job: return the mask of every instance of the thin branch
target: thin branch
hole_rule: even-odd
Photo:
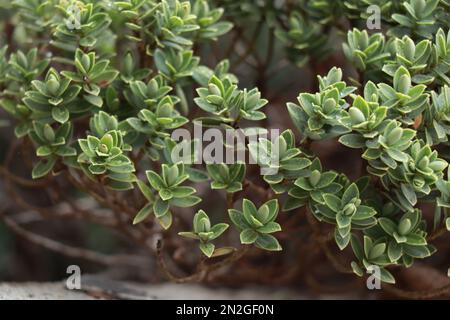
[[[208,274],[213,271],[235,262],[240,259],[245,255],[249,248],[246,246],[242,249],[235,252],[228,257],[223,260],[213,264],[207,265],[204,264],[204,259],[199,266],[199,271],[191,275],[184,277],[178,277],[172,274],[168,268],[166,263],[163,257],[162,250],[163,246],[161,238],[157,241],[156,250],[158,262],[160,267],[168,278],[172,281],[178,283],[196,282],[200,282],[205,279]]]
[[[250,188],[257,192],[262,199],[265,200],[269,199],[272,195],[272,190],[270,189],[266,189],[263,187],[256,184],[250,180],[249,179],[245,179],[244,184],[244,188]]]
[[[246,60],[247,58],[253,51],[257,43],[257,39],[264,21],[262,18],[258,23],[258,25],[256,26],[251,38],[247,43],[249,42],[251,44],[247,46],[247,47],[246,51],[241,55],[240,55],[238,60],[232,64],[233,68],[236,69],[242,62],[246,61],[250,65],[252,65],[247,61]]]
[[[163,246],[162,241],[160,238],[157,242],[156,246],[157,260],[159,265],[161,269],[170,281],[177,283],[198,282],[202,280],[206,275],[205,270],[202,270],[193,274],[189,276],[183,277],[178,277],[172,274],[168,268],[168,267],[163,257],[162,250]]]
[[[74,258],[78,258],[100,264],[110,266],[123,265],[139,267],[148,263],[148,260],[139,256],[127,255],[107,255],[82,248],[73,247],[34,233],[23,228],[12,219],[2,214],[2,218],[5,224],[14,232],[18,235],[31,242],[52,251]]]
[[[308,222],[313,230],[314,237],[328,259],[336,270],[342,273],[349,274],[353,273],[351,269],[343,264],[331,251],[328,246],[326,241],[323,241],[321,238],[323,237],[320,232],[317,222],[310,211],[311,210],[305,209]]]
[[[435,240],[443,235],[448,233],[446,226],[442,226],[442,227],[436,230],[431,234],[427,237],[428,242],[429,241],[431,241]]]
[[[47,185],[49,181],[48,179],[32,180],[31,180],[17,176],[11,173],[8,169],[3,166],[0,165],[0,174],[8,178],[12,181],[22,186],[32,188],[40,188],[43,186]]]

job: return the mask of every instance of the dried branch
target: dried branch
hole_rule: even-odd
[[[142,267],[148,264],[149,260],[140,256],[130,255],[107,255],[86,249],[70,246],[34,233],[23,228],[12,219],[2,214],[2,218],[5,224],[14,232],[18,235],[31,242],[47,249],[64,255],[73,258],[78,258],[103,265],[112,266],[122,265],[138,267]]]

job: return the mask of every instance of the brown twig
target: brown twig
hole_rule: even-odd
[[[266,200],[267,200],[272,196],[272,192],[270,189],[266,189],[256,184],[250,180],[249,179],[245,179],[244,183],[244,187],[245,189],[250,188],[257,192],[261,199]]]
[[[427,237],[427,241],[431,241],[435,240],[443,235],[448,233],[448,229],[447,231],[446,226],[442,226],[442,227],[436,230],[431,234]]]
[[[148,262],[147,260],[139,256],[125,255],[107,255],[86,249],[70,246],[34,233],[23,228],[12,219],[2,214],[2,218],[5,224],[14,232],[18,235],[31,242],[52,251],[57,252],[66,256],[74,258],[78,258],[99,264],[111,266],[124,265],[142,267],[144,260]]]
[[[11,173],[8,169],[3,166],[0,165],[0,174],[8,178],[15,183],[16,183],[24,187],[35,188],[40,188],[48,184],[49,180],[48,179],[32,180],[26,179],[15,175]]]
[[[323,251],[326,256],[336,270],[342,273],[351,274],[353,273],[351,269],[343,264],[331,251],[328,246],[328,244],[324,241],[319,240],[322,236],[321,237],[319,226],[318,228],[317,222],[310,211],[311,210],[305,209],[306,213],[308,222],[313,230],[313,233],[318,244]]]
[[[252,35],[251,40],[246,43],[250,43],[247,47],[245,52],[241,55],[240,55],[238,60],[232,64],[233,68],[236,69],[241,63],[245,61],[251,65],[255,67],[257,66],[251,64],[246,60],[249,55],[253,52],[256,45],[258,36],[261,30],[261,28],[264,22],[264,19],[261,19],[258,23],[258,24],[255,28],[254,32]]]
[[[199,266],[198,271],[191,275],[184,277],[178,277],[172,274],[168,268],[162,253],[163,243],[161,239],[157,240],[156,250],[158,262],[160,267],[168,278],[172,281],[177,283],[198,282],[202,281],[211,272],[218,269],[231,264],[243,257],[248,250],[248,246],[243,247],[242,249],[234,252],[228,257],[223,260],[213,264],[205,265],[205,260],[202,260],[202,262]]]

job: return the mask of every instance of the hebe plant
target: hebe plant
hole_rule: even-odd
[[[0,21],[4,33],[0,39],[8,43],[0,48],[0,104],[15,122],[15,136],[21,146],[35,150],[31,177],[52,182],[65,180],[117,213],[122,224],[146,237],[158,235],[174,246],[191,246],[189,241],[172,240],[178,235],[196,240],[202,253],[209,259],[224,259],[218,264],[201,262],[201,275],[244,256],[250,245],[266,251],[297,250],[295,240],[306,238],[286,228],[293,216],[306,217],[312,230],[311,239],[330,253],[327,242],[333,239],[339,249],[352,252],[355,257],[346,264],[360,277],[377,266],[382,272],[375,276],[387,283],[395,283],[394,273],[436,253],[433,241],[449,227],[450,185],[448,172],[450,119],[450,57],[449,2],[444,0],[284,1],[129,0],[123,1],[39,1],[16,0],[10,5],[0,0],[3,11],[16,17]],[[255,158],[262,149],[264,157],[256,162],[261,169],[276,169],[276,173],[259,176],[254,165],[217,163],[189,164],[173,161],[170,152],[180,144],[170,134],[177,128],[191,129],[195,121],[216,129],[235,128],[263,130],[268,123],[267,113],[275,107],[279,115],[289,115],[297,130],[285,129],[275,141],[263,138],[246,143],[246,151]],[[319,77],[310,90],[305,90],[284,108],[270,98],[273,69],[281,79],[285,75],[273,55],[278,55],[295,65],[309,67]],[[346,157],[359,155],[363,170],[349,175],[327,169],[312,148],[324,140],[338,142],[348,150]],[[380,6],[382,30],[364,30],[370,4]],[[247,88],[240,84],[239,67],[248,75],[248,67],[256,72],[256,86]],[[324,69],[325,61],[341,48],[348,62]],[[207,198],[214,193],[226,194],[226,207],[207,206]],[[217,58],[217,41],[229,50],[220,50],[224,59]],[[429,207],[435,208],[433,218],[428,215]],[[274,153],[280,161],[272,163]]]

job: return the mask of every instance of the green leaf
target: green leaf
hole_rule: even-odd
[[[384,268],[380,268],[380,279],[381,281],[386,283],[395,284],[395,279],[391,273]]]
[[[209,258],[213,255],[215,247],[214,244],[210,243],[200,243],[199,247],[202,252]]]
[[[160,49],[156,49],[154,53],[154,58],[155,64],[158,70],[165,74],[169,74],[169,71],[166,64],[166,58],[164,54]]]
[[[332,194],[325,194],[324,193],[323,198],[327,206],[335,212],[341,211],[340,210],[342,205],[341,204],[341,199],[340,199],[336,196]]]
[[[350,216],[346,216],[340,213],[339,212],[336,216],[336,221],[339,228],[344,228],[348,227],[351,223],[351,218]]]
[[[228,168],[226,165],[218,164],[208,164],[207,166],[207,170],[210,177],[214,180],[225,185],[227,184],[228,180]]]
[[[417,203],[417,197],[415,192],[411,185],[403,184],[401,184],[401,189],[403,194],[409,203],[413,206]]]
[[[274,222],[268,222],[267,224],[262,227],[256,229],[259,233],[263,233],[267,234],[276,232],[281,231],[281,227],[278,223]]]
[[[350,148],[364,148],[365,146],[365,141],[364,137],[358,134],[347,134],[345,135],[344,135],[339,138],[339,142],[344,145]]]
[[[362,277],[364,274],[364,272],[362,268],[354,261],[351,262],[351,267],[354,273],[359,276]]]
[[[356,198],[359,198],[359,191],[357,185],[354,183],[352,183],[345,191],[342,197],[342,205],[344,205],[348,203],[352,200]]]
[[[161,217],[157,218],[160,224],[165,230],[169,229],[171,225],[173,220],[172,213],[169,211],[167,211],[167,213]]]
[[[186,196],[188,197],[180,198],[173,198],[170,200],[170,204],[177,207],[190,207],[195,205],[202,201],[202,199],[196,196]]]
[[[355,221],[364,220],[370,218],[377,214],[376,210],[370,207],[363,205],[359,205],[356,212],[351,219]]]
[[[282,160],[281,165],[283,170],[294,171],[303,169],[310,165],[311,161],[305,158],[296,158],[298,157],[287,160]]]
[[[166,214],[169,208],[169,201],[165,201],[160,198],[158,198],[155,202],[153,206],[153,210],[157,218],[160,218]]]
[[[391,220],[387,218],[382,217],[378,219],[379,224],[384,231],[391,236],[393,236],[394,232],[398,231],[397,230],[397,225]]]
[[[362,261],[364,257],[364,250],[361,243],[358,238],[354,235],[352,233],[351,238],[351,246],[355,255],[358,260]]]
[[[48,159],[39,161],[34,167],[32,171],[32,178],[35,179],[41,178],[47,175],[53,168],[56,162],[56,158],[50,158]]]
[[[51,147],[47,146],[40,146],[36,151],[36,155],[39,157],[45,157],[51,155],[52,153],[53,152]]]
[[[289,211],[302,207],[307,203],[307,199],[303,199],[291,197],[288,197],[286,201],[283,206],[283,211]]]
[[[52,115],[52,118],[56,121],[60,123],[64,123],[68,121],[70,115],[68,109],[64,107],[60,106],[56,107],[53,107],[51,111]]]
[[[161,189],[159,192],[159,196],[160,196],[162,200],[166,201],[172,199],[173,195],[174,194],[170,191],[172,190],[166,189]]]
[[[212,181],[211,184],[211,189],[218,190],[225,189],[227,188],[227,184],[216,181]]]
[[[246,229],[250,227],[246,221],[245,220],[242,213],[240,211],[233,209],[229,209],[228,211],[230,219],[233,223],[236,226],[240,229],[242,230]]]
[[[404,243],[408,240],[407,239],[405,236],[399,235],[396,231],[395,233],[394,231],[393,236],[397,243]]]
[[[403,248],[404,253],[414,258],[421,258],[419,259],[425,258],[431,255],[431,253],[427,247],[425,246],[413,246],[405,244],[404,243]]]
[[[398,232],[400,235],[404,235],[408,234],[411,229],[412,225],[411,219],[407,218],[402,218],[399,223],[398,226]]]
[[[171,186],[175,184],[176,181],[178,180],[180,173],[177,165],[167,166],[169,165],[163,164],[162,167],[162,173],[163,179],[165,182],[167,186]]]
[[[243,200],[242,206],[243,212],[245,217],[250,216],[256,217],[257,215],[257,210],[254,204],[249,200],[245,198]],[[250,219],[249,221],[251,221]]]
[[[244,229],[240,234],[240,240],[242,244],[253,244],[256,240],[258,237],[258,233],[252,229]]]
[[[149,203],[143,207],[138,213],[135,217],[133,221],[133,225],[137,224],[141,222],[147,218],[153,211],[153,208],[152,203]]]
[[[93,47],[97,41],[97,39],[91,36],[89,36],[82,38],[79,42],[80,46],[87,47]]]
[[[226,191],[229,193],[234,193],[239,191],[243,189],[242,183],[238,182],[232,182],[227,188],[226,186]]]
[[[103,99],[101,97],[93,95],[84,95],[83,97],[86,101],[95,106],[99,108],[102,107],[103,103]]]
[[[55,153],[59,156],[62,157],[73,157],[77,155],[77,153],[76,149],[71,147],[65,146],[61,146],[60,148],[59,146]]]
[[[97,148],[100,143],[100,139],[94,136],[90,136],[90,134],[87,138],[87,140],[88,146],[91,151],[91,152],[97,149]],[[95,156],[95,153],[91,153],[94,154]],[[81,144],[80,145],[81,147]]]
[[[105,173],[106,171],[106,167],[103,165],[98,165],[90,164],[88,168],[91,173],[95,175],[100,175]]]
[[[372,260],[375,259],[376,259],[382,255],[385,252],[386,248],[386,244],[384,243],[379,243],[375,245],[374,245],[370,251],[368,255],[368,258]]]
[[[317,189],[320,189],[328,187],[336,178],[339,175],[335,172],[331,171],[326,171],[328,172],[323,172],[320,177],[320,179],[316,186]],[[326,191],[329,192],[331,191]]]
[[[196,233],[192,232],[179,232],[178,235],[179,235],[186,238],[194,239],[198,240],[200,239],[198,235]]]
[[[224,247],[220,248],[217,248],[215,249],[213,254],[212,257],[217,257],[230,254],[236,251],[237,249],[233,247]]]
[[[400,259],[400,258],[402,255],[403,254],[402,245],[397,243],[396,241],[390,241],[388,245],[388,248],[387,253],[389,258],[391,262],[395,262]]]
[[[270,221],[274,221],[276,218],[278,214],[279,210],[278,200],[276,199],[272,199],[263,204],[258,210],[257,213],[258,220],[262,222],[262,223],[266,223]]]
[[[213,226],[210,231],[213,232],[213,237],[212,235],[211,240],[213,240],[217,238],[225,232],[229,227],[229,225],[225,223],[220,223]]]
[[[193,224],[194,230],[196,233],[205,232],[209,232],[210,228],[210,223],[209,218],[205,211],[201,210],[199,210],[194,216],[193,220]]]
[[[335,239],[336,243],[340,249],[341,250],[345,249],[349,243],[351,238],[351,233],[349,233],[345,236],[344,237],[339,234],[337,227],[335,230]]]
[[[278,241],[274,236],[267,234],[260,234],[256,240],[254,244],[259,248],[270,251],[280,251],[283,249],[282,248]]]
[[[197,169],[188,167],[187,169],[186,167],[186,171],[189,176],[189,180],[193,181],[194,182],[203,182],[208,180],[209,178],[206,172],[202,170]]]
[[[178,186],[180,187],[175,187],[170,189],[170,191],[175,198],[183,198],[191,195],[197,191],[192,187],[186,186]]]
[[[136,181],[136,182],[141,192],[144,196],[149,202],[153,202],[154,200],[154,196],[151,190],[143,181],[139,180]]]
[[[147,178],[153,188],[159,191],[160,190],[165,187],[165,184],[161,177],[155,172],[151,170],[147,170],[146,173]]]
[[[427,245],[427,242],[425,238],[419,235],[415,234],[410,234],[406,236],[407,240],[406,243],[409,245],[418,246],[422,246]]]
[[[363,239],[363,246],[365,255],[367,255],[370,251],[373,245],[373,241],[370,237],[365,235]]]

